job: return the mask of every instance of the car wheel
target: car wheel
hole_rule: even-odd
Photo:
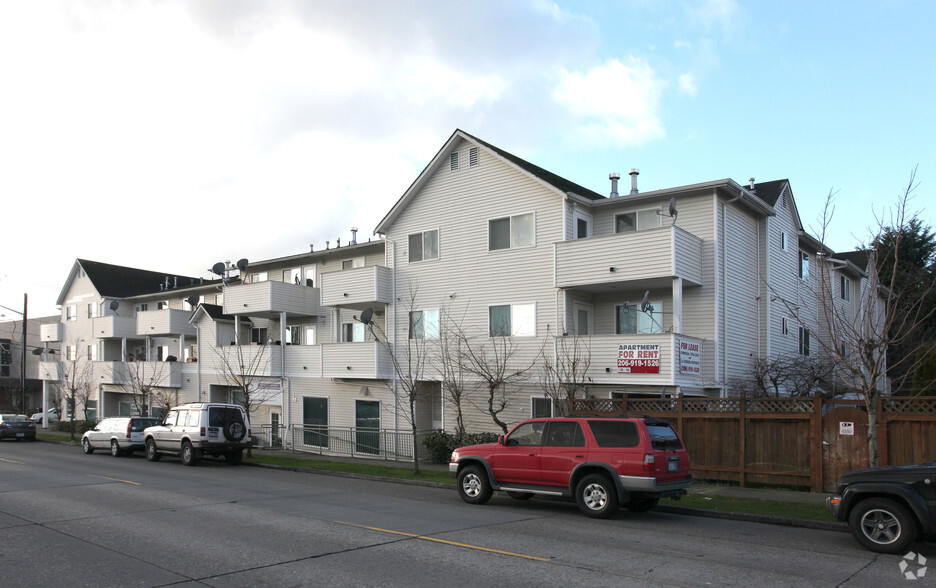
[[[93,454],[94,450],[88,438],[86,436],[82,441],[82,449],[85,454]]]
[[[146,459],[152,462],[156,462],[160,460],[161,456],[157,451],[155,442],[152,438],[148,438],[145,443],[145,451]]]
[[[110,452],[113,457],[120,457],[122,454],[122,452],[117,441],[113,439],[110,444]]]
[[[464,501],[470,504],[484,504],[492,497],[493,490],[489,482],[487,474],[481,466],[476,465],[472,465],[464,468],[459,472],[457,478],[459,494]]]
[[[617,500],[616,489],[611,481],[607,476],[600,474],[591,474],[584,477],[578,484],[576,488],[576,498],[580,511],[587,516],[595,518],[609,518],[617,508]]]
[[[849,528],[855,538],[863,547],[879,553],[898,554],[904,553],[916,539],[918,532],[916,521],[904,506],[891,499],[874,497],[867,499],[856,505],[849,516]]]
[[[640,499],[634,499],[624,504],[625,508],[633,512],[646,512],[657,506],[659,499],[655,498],[642,498]]]
[[[239,449],[232,452],[224,454],[225,460],[227,464],[232,465],[238,465],[242,462],[243,458],[243,450]]]
[[[197,465],[199,459],[196,451],[189,441],[183,441],[181,448],[181,453],[182,463],[187,466],[192,466]]]
[[[532,493],[511,491],[507,491],[508,496],[516,500],[520,500],[522,501],[531,499],[535,495]]]

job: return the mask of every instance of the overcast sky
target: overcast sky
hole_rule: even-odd
[[[905,186],[912,168],[919,166],[915,206],[930,225],[936,180],[936,40],[936,3],[928,1],[763,2],[648,0],[593,2],[522,0],[424,1],[76,1],[21,0],[0,3],[0,203],[4,245],[0,259],[0,305],[21,309],[24,291],[30,294],[30,316],[49,315],[76,257],[206,278],[213,262],[244,257],[258,261],[348,241],[352,225],[364,240],[457,127],[602,194],[611,191],[607,173],[640,168],[640,191],[719,179],[790,180],[805,225],[815,227],[826,194],[836,192],[831,247],[848,251],[867,238],[867,228]]]

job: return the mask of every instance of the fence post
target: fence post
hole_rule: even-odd
[[[746,402],[746,398],[741,396],[739,410],[739,441],[740,445],[739,450],[740,459],[739,470],[739,481],[740,487],[746,487]]]
[[[810,438],[810,465],[811,479],[810,484],[812,492],[819,492],[823,490],[824,467],[824,452],[822,443],[823,417],[822,419],[823,402],[821,396],[815,396],[813,400],[813,413],[811,417]]]

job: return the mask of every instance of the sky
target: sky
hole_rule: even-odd
[[[917,171],[911,209],[932,226],[936,175],[936,3],[929,1],[821,1],[648,0],[586,1],[504,0],[248,1],[244,0],[152,1],[31,0],[0,3],[0,206],[5,246],[0,254],[0,305],[20,310],[28,292],[30,317],[56,314],[55,301],[76,258],[206,278],[217,260],[270,259],[350,240],[353,226],[362,242],[457,128],[600,193],[610,193],[609,173],[638,168],[641,192],[727,178],[742,184],[789,178],[804,226],[816,234],[827,196],[833,195],[834,211],[825,242],[839,252],[864,244]],[[5,321],[19,317],[1,308]]]

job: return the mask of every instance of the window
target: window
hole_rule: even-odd
[[[531,397],[531,418],[547,418],[553,416],[553,403],[551,399],[546,397]]]
[[[77,321],[77,305],[70,305],[66,307],[66,321]]]
[[[286,333],[286,345],[299,345],[301,341],[300,337],[301,333],[301,327],[297,325],[295,326],[287,326]]]
[[[850,299],[850,280],[846,276],[842,275],[840,278],[840,293],[842,300],[849,301]]]
[[[615,215],[615,233],[629,232],[639,230],[644,230],[661,226],[662,220],[662,216],[657,212],[661,209],[653,208],[655,209],[647,209],[634,212],[623,213]]]
[[[11,373],[12,357],[12,340],[8,339],[2,339],[0,342],[0,377],[10,377]]]
[[[268,329],[261,327],[252,327],[251,330],[251,343],[258,344],[266,344],[268,341]]]
[[[305,326],[305,338],[304,345],[315,345],[316,341],[316,330],[314,326]]]
[[[97,419],[97,400],[88,400],[85,404],[85,411],[86,419],[93,421]]]
[[[469,149],[469,166],[474,167],[479,165],[479,147],[473,147]]]
[[[197,361],[197,345],[189,345],[184,348],[183,353],[183,361]]]
[[[535,223],[534,212],[525,214],[489,220],[489,251],[530,246],[534,245]]]
[[[458,171],[459,167],[459,152],[452,152],[450,155],[450,171]]]
[[[781,334],[784,335],[788,335],[789,331],[788,326],[788,318],[786,317],[781,317]]]
[[[431,309],[433,310],[414,311],[410,313],[410,322],[409,339],[438,339],[440,334],[439,310]]]
[[[663,332],[663,307],[661,301],[650,302],[648,311],[641,311],[639,304],[626,303],[616,307],[616,334],[651,334]]]
[[[169,356],[169,346],[157,346],[156,349],[157,354],[156,361],[166,361]]]
[[[67,345],[65,348],[65,359],[68,361],[73,361],[77,360],[77,346],[71,345]]]
[[[138,312],[146,312],[148,309],[148,304],[146,303],[142,303],[138,305]]]
[[[314,286],[316,282],[316,265],[312,264],[314,265],[306,266],[303,269],[305,280],[305,285],[310,286]]]
[[[268,280],[268,273],[264,271],[265,272],[259,272],[250,274],[250,283],[254,283],[266,281]]]
[[[788,250],[787,241],[787,236],[786,232],[781,231],[780,234],[780,246],[781,250],[786,251]]]
[[[169,303],[168,301],[161,301],[157,302],[157,310],[163,310],[168,309],[170,308]]]
[[[342,342],[363,342],[365,339],[365,325],[360,322],[355,322],[351,323],[342,323]]]
[[[543,421],[526,423],[519,426],[511,432],[506,442],[508,446],[540,446],[542,442],[542,438],[547,422]]]
[[[409,249],[408,256],[411,263],[425,260],[438,259],[439,255],[439,241],[438,230],[433,230],[420,233],[410,234],[408,239]]]
[[[640,442],[640,436],[636,424],[630,421],[607,421],[589,420],[588,424],[595,438],[596,443],[600,447],[624,448],[631,447],[637,447]]]
[[[297,284],[301,284],[301,268],[292,268],[283,270],[282,275],[283,282],[288,283]]]
[[[494,306],[489,306],[489,337],[530,336],[535,336],[535,303]]]
[[[87,346],[87,356],[88,360],[93,361],[97,361],[97,346],[92,344]]]
[[[805,281],[809,279],[809,257],[807,253],[800,251],[799,278]]]
[[[585,442],[583,433],[579,423],[572,421],[570,422],[552,421],[549,426],[545,445],[555,447],[585,447]]]
[[[846,342],[842,342],[840,345],[840,353],[841,359],[847,361],[850,359],[849,354],[849,348]]]
[[[365,257],[358,257],[353,259],[343,260],[342,263],[342,270],[357,268],[365,266]]]
[[[87,303],[87,318],[96,318],[97,316],[98,305],[95,303]]]
[[[219,293],[214,296],[214,304],[219,306],[223,306],[223,293]]]
[[[799,343],[798,352],[801,355],[806,356],[810,356],[810,338],[808,329],[804,327],[800,326],[798,330]]]

